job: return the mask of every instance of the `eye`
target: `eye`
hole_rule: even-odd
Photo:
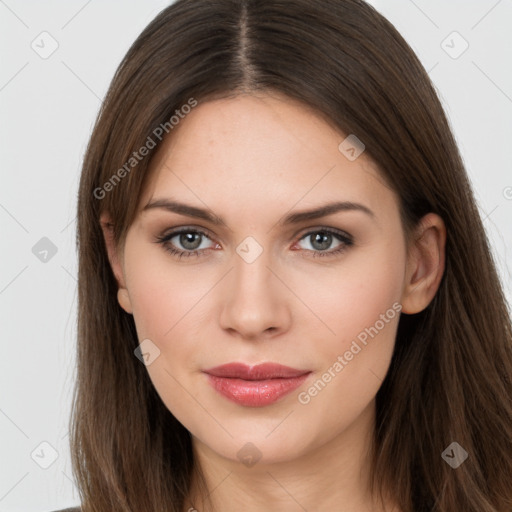
[[[349,247],[353,245],[353,239],[349,234],[330,228],[322,228],[308,233],[300,239],[298,243],[305,241],[311,247],[301,247],[311,252],[314,257],[320,257],[337,255],[344,251]],[[333,242],[337,243],[334,248],[334,250],[327,250],[332,247]]]
[[[185,227],[157,237],[156,241],[162,245],[169,252],[179,258],[194,256],[199,256],[212,247],[210,246],[204,246],[205,239],[212,241],[205,232],[195,229]]]
[[[189,227],[183,227],[156,237],[156,242],[161,244],[167,252],[180,259],[184,257],[196,256],[197,257],[205,255],[210,249],[221,247],[212,240],[204,231]],[[311,231],[302,236],[297,243],[301,249],[303,249],[314,257],[324,257],[338,255],[354,244],[351,236],[347,233],[329,228],[320,228],[314,231]],[[300,247],[301,242],[306,242],[310,247]],[[337,243],[332,250],[333,243]],[[209,241],[212,245],[207,245]]]

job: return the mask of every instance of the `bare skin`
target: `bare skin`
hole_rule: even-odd
[[[139,340],[149,339],[161,353],[147,368],[154,386],[169,410],[191,433],[197,462],[205,475],[212,504],[221,512],[342,510],[346,512],[379,512],[385,509],[368,494],[368,454],[375,423],[375,397],[390,364],[400,311],[409,314],[424,310],[436,293],[443,273],[446,232],[442,219],[434,214],[425,215],[408,245],[400,219],[398,199],[365,152],[352,162],[337,147],[346,138],[322,118],[297,102],[278,95],[244,95],[200,104],[175,128],[152,163],[152,174],[140,202],[140,212],[128,232],[124,247],[115,249],[107,226],[108,214],[101,216],[112,268],[119,284],[119,305],[134,317]],[[312,372],[298,389],[266,407],[247,407],[226,399],[208,384],[203,369],[234,361],[252,365],[269,361]],[[221,224],[156,207],[142,209],[156,200],[173,200],[207,210],[223,220]],[[339,201],[352,203],[352,207],[294,224],[281,224],[285,216]],[[195,481],[185,508],[206,512],[213,510],[200,498]],[[250,442],[258,461],[249,467],[238,452]],[[189,228],[187,239],[176,234],[163,244],[156,241],[179,227]],[[362,344],[361,333],[372,326],[379,332]],[[195,254],[178,259],[168,248]],[[356,340],[361,350],[345,357]],[[310,390],[319,379],[325,384],[318,392]],[[386,510],[400,512],[391,499]],[[250,263],[241,255],[257,256]],[[341,355],[345,364],[335,366]]]

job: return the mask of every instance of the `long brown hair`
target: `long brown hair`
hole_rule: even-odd
[[[512,337],[510,317],[475,200],[454,138],[428,75],[409,46],[390,23],[363,0],[179,0],[158,14],[133,44],[117,70],[98,117],[85,156],[79,189],[77,246],[79,254],[77,379],[71,423],[72,461],[84,512],[182,512],[195,467],[190,434],[169,412],[157,394],[142,363],[134,356],[138,341],[132,316],[125,313],[116,302],[117,284],[110,267],[99,219],[103,211],[110,213],[115,242],[121,245],[133,219],[154,151],[135,161],[133,155],[150,140],[160,142],[154,130],[161,125],[172,137],[171,117],[187,103],[257,91],[278,91],[313,108],[346,134],[356,134],[390,186],[397,192],[406,234],[428,211],[441,215],[447,228],[446,268],[439,290],[427,309],[416,315],[401,315],[391,367],[376,398],[377,415],[372,462],[372,493],[390,492],[404,512],[503,512],[512,510]],[[470,455],[456,470],[444,461],[441,453],[455,441]]]

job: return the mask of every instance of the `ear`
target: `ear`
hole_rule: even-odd
[[[128,313],[132,314],[133,312],[127,288],[125,282],[124,273],[121,262],[121,257],[116,246],[114,238],[114,226],[108,213],[106,211],[100,215],[100,224],[102,229],[106,247],[110,264],[114,275],[118,285],[118,291],[117,296],[120,306]]]
[[[446,228],[441,217],[430,212],[421,219],[410,243],[407,259],[406,278],[402,298],[402,313],[412,314],[420,312],[426,308],[434,297],[439,287],[444,272],[445,262]]]

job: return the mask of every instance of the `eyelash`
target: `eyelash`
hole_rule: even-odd
[[[172,255],[180,259],[184,257],[200,256],[209,249],[192,250],[184,251],[177,249],[167,243],[173,238],[178,235],[185,233],[189,234],[191,233],[200,235],[211,240],[207,233],[199,229],[185,227],[156,237],[156,242],[162,245],[164,249]],[[313,257],[326,257],[337,256],[343,252],[354,243],[352,238],[349,234],[330,228],[323,227],[308,232],[299,239],[300,241],[314,234],[320,233],[325,234],[332,235],[342,243],[337,249],[330,251],[316,251],[305,249],[307,251],[313,253]]]

